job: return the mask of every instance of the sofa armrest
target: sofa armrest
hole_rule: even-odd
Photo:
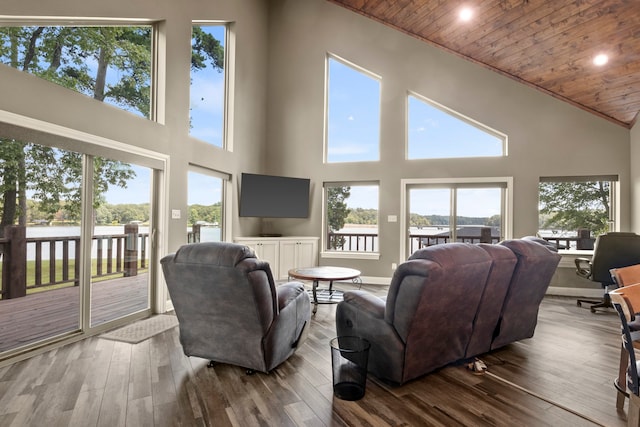
[[[355,290],[353,291],[348,291],[344,293],[344,301],[350,304],[359,310],[367,312],[373,317],[382,319],[384,318],[384,314],[386,302],[382,299],[377,297],[366,291]]]
[[[404,362],[405,346],[394,327],[385,320],[385,301],[365,291],[349,291],[344,293],[344,300],[337,305],[336,312],[336,330],[337,336],[357,336],[368,340],[371,345],[368,363],[369,371],[380,378],[387,379],[397,383],[402,382]]]

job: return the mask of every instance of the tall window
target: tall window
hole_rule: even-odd
[[[225,175],[201,168],[192,167],[188,174],[188,242],[224,241],[223,225],[224,219],[224,208],[223,204],[224,196],[224,183],[228,179]]]
[[[202,24],[192,26],[192,49],[191,72],[190,101],[190,135],[220,148],[225,146],[225,116],[226,94],[225,69],[225,52],[227,27],[221,24],[213,25]]]
[[[143,117],[150,118],[151,69],[152,59],[152,27],[148,25],[124,26],[22,26],[0,27],[0,61],[4,64],[38,76],[98,100],[118,107]]]
[[[326,162],[334,162],[379,161],[380,119],[380,78],[372,74],[333,57],[328,57],[327,62],[328,73],[327,78],[327,113]]]
[[[379,187],[377,183],[325,183],[326,234],[325,249],[329,251],[364,252],[378,252],[378,213]]]
[[[589,176],[577,177],[544,177],[540,179],[539,190],[539,235],[544,238],[557,244],[559,249],[571,249],[588,250],[592,249],[595,238],[600,234],[615,230],[615,190],[618,176]]]
[[[447,158],[503,156],[506,152],[506,136],[433,102],[414,95],[408,95],[408,159],[424,159]]]
[[[408,255],[421,248],[432,245],[451,242],[488,243],[496,243],[507,237],[507,190],[511,180],[501,179],[463,180],[448,182],[437,180],[407,180],[403,183],[406,193],[406,205],[407,231],[406,249]]]

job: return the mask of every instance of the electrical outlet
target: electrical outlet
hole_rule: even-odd
[[[397,268],[397,262],[396,264],[395,262],[391,264],[391,268],[392,270],[396,270]]]
[[[171,213],[171,218],[174,219],[180,219],[181,217],[181,211],[178,209],[173,209]]]

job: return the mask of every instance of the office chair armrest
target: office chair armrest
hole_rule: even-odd
[[[576,267],[576,274],[581,277],[589,279],[591,275],[591,260],[587,258],[577,258],[574,260]]]

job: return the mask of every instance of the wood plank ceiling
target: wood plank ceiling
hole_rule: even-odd
[[[328,0],[512,78],[628,128],[632,127],[637,119],[640,108],[640,0]],[[601,52],[609,56],[609,62],[602,66],[595,66],[592,59]],[[460,9],[467,6],[472,12],[471,20],[464,22],[459,17]]]

